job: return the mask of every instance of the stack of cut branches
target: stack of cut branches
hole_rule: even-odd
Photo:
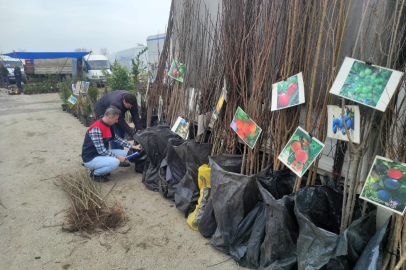
[[[115,207],[109,207],[103,197],[100,188],[90,177],[86,172],[82,171],[72,175],[63,175],[60,177],[61,185],[71,202],[71,208],[70,208],[63,226],[63,231],[74,232],[82,232],[93,233],[96,229],[111,230],[121,227],[125,222],[125,217],[122,211],[117,204]]]

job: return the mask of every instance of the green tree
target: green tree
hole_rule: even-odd
[[[112,74],[108,76],[107,81],[109,86],[112,91],[117,90],[127,90],[135,93],[134,84],[130,77],[127,69],[126,68],[121,66],[118,62],[115,62],[112,67]]]
[[[148,80],[148,72],[147,63],[144,62],[140,59],[142,55],[146,52],[148,48],[147,47],[140,51],[134,59],[132,59],[132,67],[131,71],[132,75],[132,78],[136,92],[141,94],[145,94],[147,84]]]

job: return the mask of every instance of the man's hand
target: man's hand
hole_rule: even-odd
[[[126,159],[126,157],[122,156],[118,156],[117,154],[116,158],[119,159],[120,162],[124,162]]]
[[[142,150],[142,146],[139,144],[137,145],[132,145],[131,148],[137,150]]]

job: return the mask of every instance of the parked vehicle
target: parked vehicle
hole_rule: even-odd
[[[45,77],[48,75],[58,75],[62,77],[68,76],[72,75],[72,62],[70,58],[60,58],[56,59],[45,59],[25,60],[26,72],[28,77],[36,78]]]
[[[25,68],[23,64],[22,60],[15,58],[10,58],[12,57],[2,55],[1,57],[0,55],[0,66],[1,64],[3,65],[8,69],[9,73],[8,78],[10,83],[16,83],[16,81],[14,75],[14,65],[20,67],[22,75],[22,79],[23,83],[26,83],[27,77],[26,78]]]
[[[105,74],[102,72],[104,71],[111,75],[111,65],[107,57],[103,55],[96,55],[90,54],[78,59],[72,59],[72,75],[75,76],[80,69],[83,73],[86,81],[93,82],[99,84],[105,84],[106,80]]]

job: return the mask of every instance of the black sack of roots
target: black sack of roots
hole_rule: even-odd
[[[186,217],[195,210],[200,194],[200,190],[198,184],[198,170],[201,165],[209,163],[209,156],[212,150],[212,144],[208,143],[198,143],[194,141],[188,141],[178,146],[174,147],[175,151],[186,166],[186,172],[182,179],[174,186],[176,191],[174,196],[176,207],[185,214]]]
[[[387,243],[389,231],[389,223],[392,218],[388,218],[388,219],[380,229],[379,229],[368,243],[357,262],[353,270],[376,270],[382,268],[383,261],[386,250],[385,249]]]
[[[176,187],[185,175],[187,170],[186,165],[184,160],[182,160],[175,149],[176,146],[183,144],[185,140],[181,138],[173,138],[169,140],[166,151],[166,157],[162,160],[161,164],[161,168],[166,168],[166,176],[167,190],[166,197],[170,199],[174,200],[176,189]]]
[[[217,228],[217,224],[214,212],[212,201],[212,199],[210,198],[201,217],[199,222],[198,229],[202,236],[206,238],[211,238],[214,234]]]
[[[307,186],[296,192],[295,201],[295,213],[299,226],[299,236],[297,242],[297,252],[298,270],[305,269],[342,270],[352,269],[371,237],[368,232],[371,221],[371,215],[368,215],[352,222],[342,235],[339,235],[341,222],[342,206],[343,195],[337,191],[327,186]]]
[[[165,179],[165,175],[161,168],[161,161],[165,158],[167,145],[169,140],[175,138],[179,139],[180,138],[176,133],[172,132],[169,126],[159,125],[161,126],[157,126],[151,127],[141,131],[136,134],[136,140],[140,143],[148,158],[144,172],[142,181],[146,186],[149,190],[158,191],[166,189],[167,185]]]
[[[237,231],[239,225],[244,219],[255,207],[259,200],[259,192],[256,180],[257,177],[265,177],[270,168],[268,168],[254,175],[248,176],[240,174],[242,159],[241,155],[222,154],[214,157],[209,157],[209,162],[211,169],[210,179],[212,190],[212,202],[217,224],[217,228],[215,233],[212,237],[210,243],[212,246],[230,255],[230,245],[233,237]]]

